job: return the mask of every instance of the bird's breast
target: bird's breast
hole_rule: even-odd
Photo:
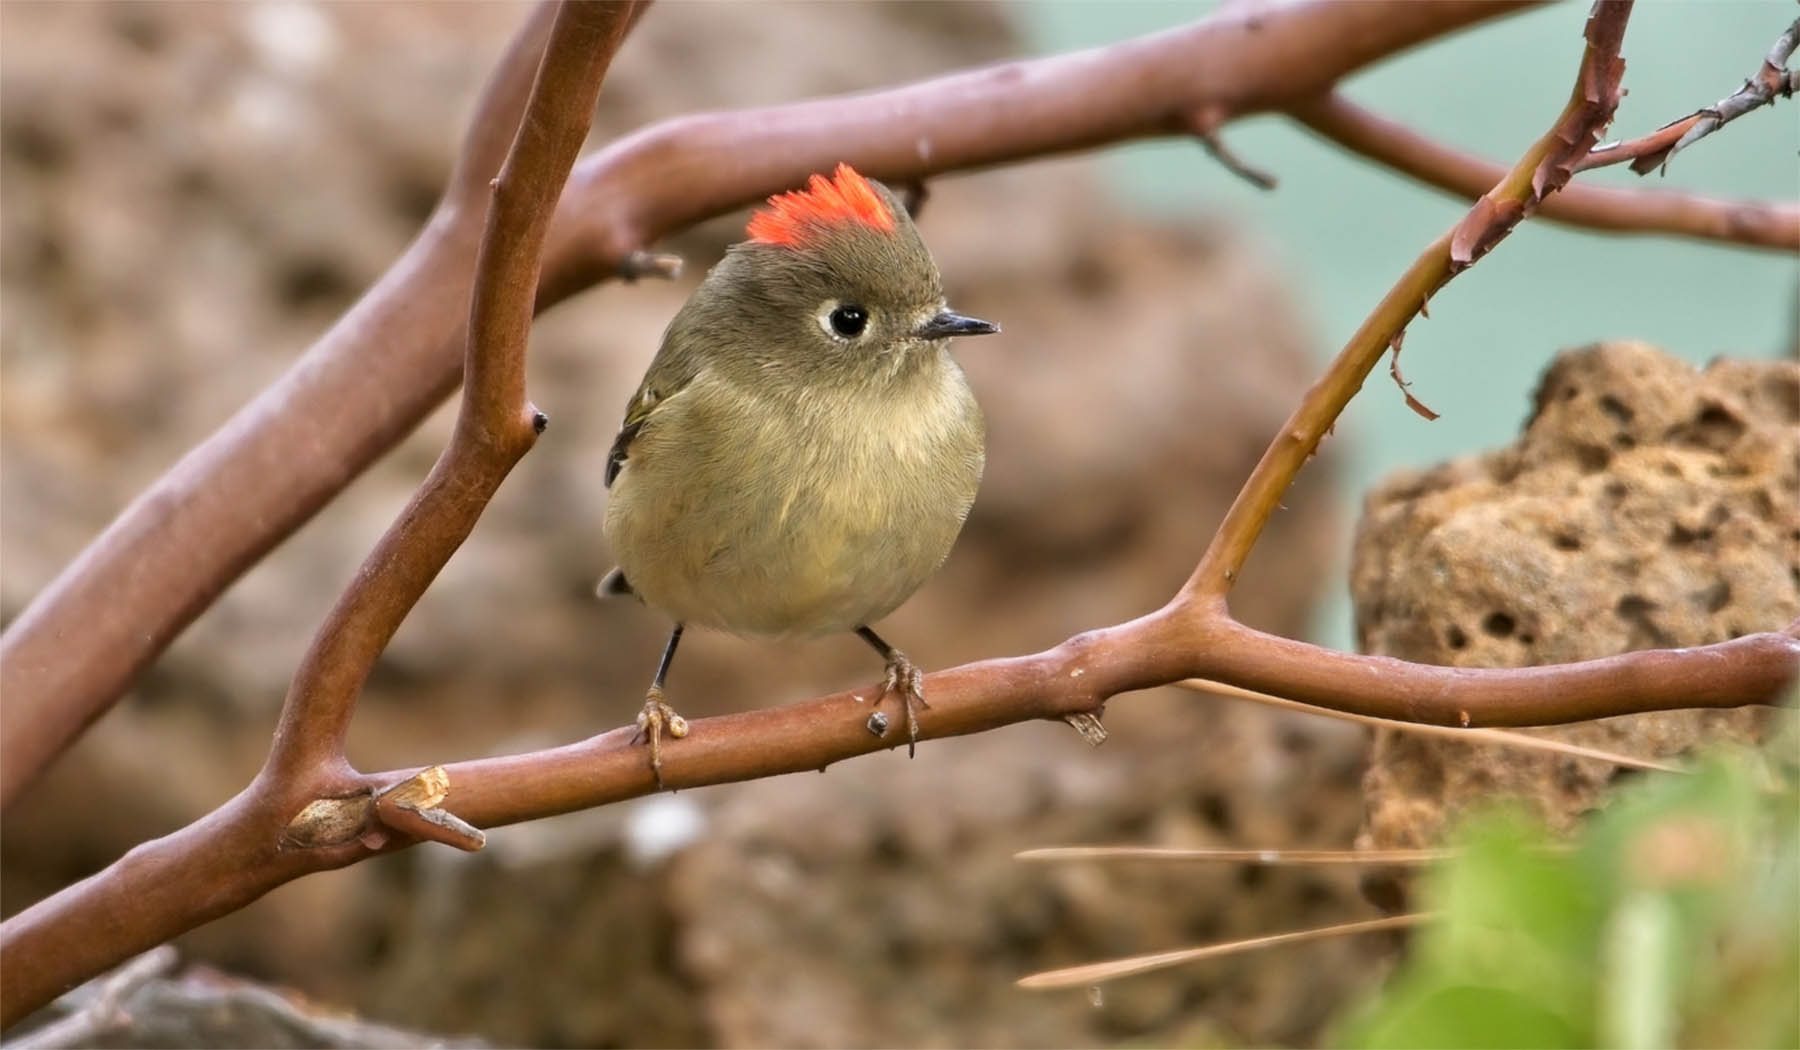
[[[607,527],[627,576],[645,599],[681,620],[753,634],[816,634],[850,629],[884,616],[913,593],[945,558],[973,502],[983,466],[983,426],[980,412],[959,370],[953,365],[908,387],[813,391],[779,401],[729,391],[691,401],[681,415],[645,429],[614,492]]]

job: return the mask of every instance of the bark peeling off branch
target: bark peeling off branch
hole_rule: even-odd
[[[1715,103],[1639,138],[1596,147],[1577,166],[1578,171],[1630,161],[1632,172],[1642,175],[1654,170],[1663,172],[1675,154],[1741,116],[1793,94],[1800,83],[1800,74],[1784,68],[1800,44],[1800,19],[1796,19],[1778,38],[1764,59],[1757,73],[1735,92]]]
[[[223,590],[415,426],[458,383],[465,340],[459,311],[471,288],[473,251],[491,177],[517,125],[553,10],[546,4],[534,14],[483,93],[449,194],[420,238],[354,309],[273,385],[150,487],[0,634],[0,809],[10,803]],[[842,159],[901,183],[959,169],[1076,150],[1137,137],[1183,133],[1178,116],[1215,105],[1239,116],[1284,105],[1382,57],[1532,2],[1304,0],[1252,14],[1224,12],[1189,26],[1094,50],[945,77],[901,89],[739,113],[690,116],[651,127],[589,158],[578,167],[553,220],[538,299],[540,309],[620,273],[655,238],[783,189]]]

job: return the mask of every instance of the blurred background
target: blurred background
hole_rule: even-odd
[[[496,832],[482,855],[423,848],[293,884],[182,941],[197,957],[393,1023],[531,1045],[1077,1045],[1313,1042],[1338,1006],[1378,977],[1387,945],[1346,942],[1185,968],[1089,995],[1022,993],[1011,980],[1034,969],[1374,915],[1350,876],[1289,871],[1027,868],[1009,859],[1021,847],[1079,842],[1347,847],[1362,820],[1363,730],[1187,694],[1156,693],[1112,704],[1107,747],[1090,752],[1064,726],[1032,725],[769,781],[686,792]],[[9,620],[135,494],[281,372],[384,270],[433,206],[478,87],[527,9],[517,4],[284,3],[7,3],[0,13],[0,610]],[[1463,208],[1268,117],[1227,127],[1225,141],[1282,183],[1264,194],[1224,172],[1193,144],[1174,141],[936,181],[921,224],[958,307],[1007,327],[961,355],[989,417],[990,465],[975,515],[945,570],[882,629],[928,667],[1035,649],[1160,605],[1185,576],[1241,480],[1310,378],[1421,248]],[[667,631],[654,612],[590,598],[609,561],[600,533],[604,449],[668,318],[743,224],[740,214],[664,244],[690,263],[680,282],[602,286],[542,317],[533,340],[531,393],[554,423],[385,654],[357,715],[350,756],[362,769],[389,768],[558,744],[630,720]],[[1611,239],[1532,223],[1435,301],[1407,338],[1406,375],[1442,419],[1425,424],[1380,377],[1354,405],[1265,538],[1232,605],[1251,625],[1347,646],[1346,558],[1359,493],[1379,475],[1509,441],[1527,414],[1535,378],[1559,348],[1611,337],[1640,337],[1688,359],[1794,353],[1796,261],[1654,238]],[[219,601],[15,809],[0,841],[0,905],[7,914],[213,808],[256,772],[288,677],[319,619],[447,440],[449,411],[441,411]],[[1209,4],[671,3],[653,9],[614,64],[595,125],[595,141],[686,112],[880,87],[988,61],[1098,44],[1201,17]],[[1563,104],[1586,8],[1558,4],[1404,55],[1348,84],[1351,97],[1458,147],[1509,163]],[[1794,8],[1775,1],[1643,4],[1627,38],[1630,92],[1614,129],[1635,136],[1730,92],[1754,68]],[[703,634],[685,645],[670,697],[690,717],[773,704],[874,680],[879,670],[854,639],[772,645]],[[1754,115],[1678,158],[1666,182],[1721,196],[1792,197],[1800,126],[1783,109]],[[1640,180],[1614,167],[1583,177],[1611,185]]]

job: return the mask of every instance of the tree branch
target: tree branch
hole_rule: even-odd
[[[1800,76],[1784,67],[1800,44],[1800,19],[1796,19],[1778,38],[1764,59],[1756,75],[1746,81],[1740,89],[1710,107],[1701,109],[1640,138],[1597,146],[1577,169],[1582,170],[1630,161],[1632,170],[1640,176],[1654,170],[1664,171],[1675,154],[1748,112],[1772,103],[1777,97],[1790,98],[1800,82]]]
[[[293,778],[309,767],[341,762],[351,715],[366,676],[408,613],[471,531],[496,490],[548,422],[525,397],[525,360],[544,241],[555,205],[586,136],[604,73],[626,30],[633,4],[563,3],[558,10],[537,78],[504,165],[491,183],[492,197],[471,296],[462,402],[451,441],[408,506],[377,545],[325,621],[300,664],[284,704],[269,762],[270,775]]]
[[[223,590],[407,433],[457,385],[466,341],[460,310],[469,292],[482,193],[514,131],[549,21],[542,7],[511,46],[478,106],[450,191],[420,237],[376,286],[284,375],[136,499],[0,634],[0,809],[9,804]],[[794,185],[841,160],[895,182],[1154,135],[1186,134],[1185,115],[1211,108],[1234,117],[1278,107],[1407,47],[1518,8],[1521,1],[1302,0],[1273,10],[1218,14],[1195,24],[1102,48],[949,76],[898,89],[757,110],[690,116],[652,126],[586,159],[577,169],[553,219],[538,298],[540,310],[626,269],[656,238]]]
[[[1617,189],[1572,184],[1541,202],[1539,216],[1564,225],[1624,233],[1672,235],[1793,253],[1800,250],[1800,206],[1778,202],[1720,200],[1672,191]],[[1289,114],[1318,135],[1378,163],[1457,196],[1474,199],[1500,179],[1506,170],[1500,165],[1453,150],[1398,123],[1365,110],[1335,92],[1288,107]],[[1584,161],[1577,170],[1593,165]]]
[[[524,360],[542,248],[552,211],[589,127],[601,80],[630,23],[635,4],[567,0],[557,6],[505,163],[495,179],[471,295],[466,385],[454,436],[425,483],[375,549],[327,619],[295,675],[265,768],[246,790],[217,811],[172,836],[138,847],[114,866],[1,924],[0,1024],[6,1024],[118,960],[236,908],[296,875],[349,862],[396,837],[381,830],[381,818],[391,814],[407,833],[420,834],[420,818],[455,834],[456,823],[421,816],[430,809],[390,795],[357,810],[369,823],[320,824],[338,833],[313,849],[296,843],[291,817],[334,812],[331,802],[373,795],[384,779],[358,776],[343,758],[343,741],[355,700],[369,669],[405,615],[469,532],[494,491],[543,426],[524,396]],[[508,89],[525,59],[515,46],[496,85]],[[480,171],[463,172],[472,186]]]
[[[1619,100],[1623,66],[1618,50],[1632,0],[1598,0],[1587,26],[1587,42],[1570,100],[1552,128],[1482,197],[1459,223],[1427,247],[1347,343],[1323,377],[1305,395],[1238,494],[1183,592],[1201,603],[1207,616],[1221,606],[1255,543],[1282,496],[1383,355],[1401,339],[1407,325],[1425,306],[1429,297],[1506,236],[1543,198],[1568,183],[1574,163],[1587,153],[1611,119]]]
[[[556,5],[547,1],[534,10],[501,59],[482,95],[444,196],[417,239],[362,299],[285,374],[142,493],[8,625],[0,641],[0,806],[8,806],[23,788],[120,695],[132,679],[229,585],[406,434],[456,386],[465,337],[462,328],[491,178],[503,162],[538,67]]]

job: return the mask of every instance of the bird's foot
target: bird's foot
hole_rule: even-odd
[[[902,697],[905,709],[908,738],[908,754],[910,759],[915,754],[918,731],[917,710],[929,707],[923,696],[923,672],[898,650],[892,650],[886,659],[886,670],[881,700],[896,692]]]
[[[661,754],[662,736],[666,731],[669,736],[679,739],[686,736],[689,730],[688,722],[663,700],[664,694],[660,686],[652,686],[646,696],[645,704],[636,721],[638,733],[633,742],[647,741],[652,771],[659,791],[665,788],[661,772]]]

